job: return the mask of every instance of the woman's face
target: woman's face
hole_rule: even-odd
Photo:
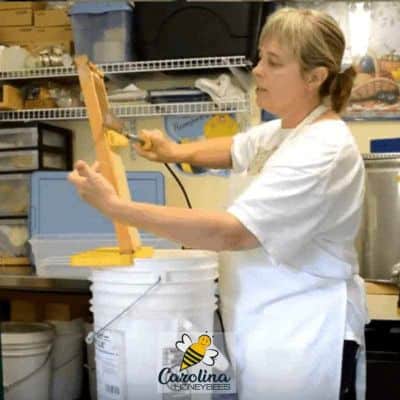
[[[256,82],[256,93],[257,103],[259,107],[279,116],[283,116],[290,110],[294,110],[310,95],[305,81],[301,74],[300,66],[296,58],[285,48],[280,45],[279,42],[272,38],[265,38],[261,43],[259,50],[260,52],[260,60],[253,70],[253,74]]]

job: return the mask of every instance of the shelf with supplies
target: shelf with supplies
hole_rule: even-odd
[[[235,99],[231,101],[227,100],[220,103],[218,105],[212,102],[188,102],[149,104],[123,104],[116,106],[110,106],[117,117],[123,118],[132,117],[148,117],[170,115],[199,115],[214,114],[230,112],[249,112],[249,99],[243,100]],[[69,108],[34,109],[28,110],[0,111],[0,123],[4,122],[52,120],[78,120],[87,118],[85,107],[73,107]]]
[[[106,75],[111,74],[120,74],[150,72],[173,71],[185,71],[203,69],[235,68],[240,67],[251,67],[251,62],[247,60],[245,56],[224,56],[222,57],[211,57],[189,58],[130,62],[99,64],[97,65]],[[26,79],[66,77],[77,76],[77,72],[75,66],[66,67],[62,66],[46,67],[34,69],[27,69],[11,71],[0,71],[0,81]]]
[[[120,118],[135,117],[149,117],[169,115],[200,115],[226,113],[226,112],[239,113],[250,112],[250,102],[247,95],[242,98],[226,98],[216,103],[206,99],[201,101],[197,100],[178,101],[174,102],[169,101],[153,102],[136,102],[116,104],[111,104],[114,114]],[[235,75],[239,74],[238,69],[251,67],[251,62],[247,60],[245,56],[226,56],[222,57],[208,57],[173,59],[102,64],[97,65],[106,74],[130,74],[148,72],[183,71],[217,69],[229,69]],[[47,105],[39,108],[21,108],[17,107],[0,110],[0,122],[16,122],[62,120],[82,120],[87,118],[85,107],[78,106],[72,107],[56,107]],[[75,66],[69,67],[57,67],[39,68],[31,70],[6,71],[0,72],[0,81],[6,82],[12,80],[33,80],[39,78],[77,77],[77,72]]]

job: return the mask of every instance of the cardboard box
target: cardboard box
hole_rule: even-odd
[[[15,110],[23,108],[23,100],[22,95],[19,89],[14,87],[10,85],[5,85],[0,86],[0,110]],[[3,259],[3,264],[7,263]],[[12,258],[7,261],[10,263]]]
[[[31,42],[46,42],[69,41],[73,41],[72,27],[0,27],[0,44],[17,44]]]
[[[70,26],[71,24],[70,17],[69,17],[67,9],[49,9],[47,10],[40,10],[34,12],[34,25],[37,27],[63,26]]]
[[[71,321],[72,320],[71,315],[71,308],[69,304],[61,303],[47,303],[45,306],[45,317],[44,315],[45,320],[67,321]]]
[[[35,27],[35,36],[36,40],[41,42],[48,41],[54,41],[58,40],[67,41],[73,41],[73,34],[71,26],[65,26],[61,27]]]
[[[0,26],[31,26],[33,23],[33,11],[29,9],[18,9],[16,10],[0,10]]]
[[[10,317],[11,321],[30,322],[37,322],[39,319],[38,311],[35,305],[29,301],[21,300],[17,300],[13,299],[15,300],[11,300],[11,315]]]
[[[29,9],[33,10],[44,9],[46,6],[46,2],[34,1],[0,1],[0,10],[6,10],[25,9]]]

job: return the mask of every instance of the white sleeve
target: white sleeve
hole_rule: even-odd
[[[234,172],[239,173],[245,171],[261,145],[263,148],[268,147],[268,143],[278,130],[281,124],[281,120],[274,120],[254,127],[245,132],[239,133],[234,136],[231,150],[232,168]]]
[[[255,235],[266,251],[279,263],[288,263],[305,246],[311,241],[320,228],[327,211],[329,199],[329,180],[330,172],[335,163],[337,153],[331,149],[313,144],[310,152],[310,142],[304,146],[286,149],[265,166],[260,176],[255,179],[249,187],[233,204],[227,211],[232,214],[251,232]]]

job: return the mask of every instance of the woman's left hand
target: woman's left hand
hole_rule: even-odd
[[[100,174],[100,164],[96,161],[91,167],[85,162],[80,160],[75,163],[75,169],[69,174],[68,179],[76,188],[81,198],[87,202],[91,206],[96,208],[105,215],[109,215],[110,211],[112,205],[119,200],[119,198],[114,188],[109,181]]]

